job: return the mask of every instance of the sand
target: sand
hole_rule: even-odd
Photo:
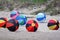
[[[15,32],[10,32],[6,27],[5,29],[3,28],[0,29],[0,40],[60,40],[60,27],[59,30],[55,31],[57,30],[53,31],[48,29],[47,24],[49,19],[54,19],[52,18],[59,20],[60,20],[59,17],[60,16],[51,16],[47,15],[47,18],[45,22],[47,23],[40,23],[35,19],[37,18],[28,18],[28,20],[33,19],[37,21],[39,25],[39,27],[37,31],[35,32],[28,32],[25,27],[25,24],[24,26],[20,26],[18,30]],[[9,19],[10,19],[10,12],[2,12],[4,11],[0,12],[0,17],[5,17]]]

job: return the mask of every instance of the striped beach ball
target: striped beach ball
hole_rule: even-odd
[[[17,20],[11,19],[6,23],[6,27],[9,31],[14,32],[19,28],[19,24]]]
[[[1,27],[5,28],[6,26],[6,22],[8,21],[7,18],[1,17],[0,20],[0,28],[3,28]]]
[[[19,14],[19,12],[17,11],[12,11],[10,14],[10,18],[12,19],[16,19],[16,18]]]
[[[56,19],[52,19],[48,21],[48,28],[51,30],[58,30],[59,28],[59,21],[55,20]]]
[[[38,23],[34,20],[28,20],[28,22],[26,24],[26,28],[28,32],[36,32],[38,28]]]

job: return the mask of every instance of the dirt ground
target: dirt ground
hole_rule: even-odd
[[[9,29],[4,28],[6,29],[2,28],[0,30],[0,40],[60,40],[60,27],[59,30],[55,31],[57,30],[53,31],[48,29],[47,24],[49,19],[54,19],[52,18],[59,20],[60,20],[59,18],[59,14],[58,16],[50,16],[48,14],[45,22],[47,23],[40,23],[35,19],[37,18],[28,18],[28,20],[33,19],[37,21],[39,25],[39,27],[37,31],[35,32],[27,32],[26,27],[25,29],[25,24],[24,26],[20,26],[18,30],[15,32],[11,32],[7,30]],[[10,13],[8,12],[0,12],[0,17],[5,17],[9,19],[10,19]]]

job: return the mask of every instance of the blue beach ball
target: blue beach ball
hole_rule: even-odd
[[[36,17],[36,19],[40,22],[42,22],[46,20],[46,16],[45,13],[38,13]]]
[[[26,24],[27,18],[25,15],[22,14],[18,16],[17,15],[16,20],[18,20],[19,24],[22,25]]]

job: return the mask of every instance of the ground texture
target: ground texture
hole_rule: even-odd
[[[54,19],[52,18],[59,20],[60,20],[59,18],[59,14],[58,16],[51,16],[47,15],[47,17],[45,23],[40,23],[35,19],[37,18],[28,18],[28,20],[31,19],[33,19],[37,21],[39,25],[39,27],[37,31],[35,32],[27,32],[26,27],[25,29],[25,24],[24,26],[20,26],[18,30],[15,32],[11,32],[7,30],[9,29],[4,28],[6,29],[2,28],[0,30],[0,40],[60,40],[60,27],[59,30],[55,31],[57,30],[53,31],[48,29],[47,24],[49,19]],[[0,17],[8,17],[6,18],[10,19],[10,13],[8,12],[1,12],[0,15]]]

